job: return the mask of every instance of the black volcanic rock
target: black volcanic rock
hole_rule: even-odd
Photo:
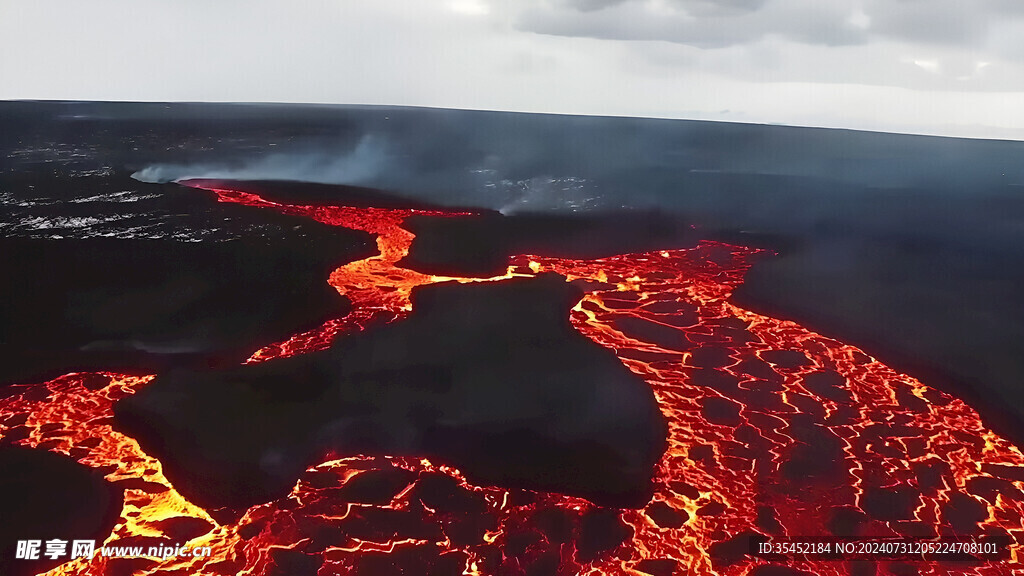
[[[67,553],[71,551],[71,540],[96,540],[98,545],[112,530],[122,508],[122,490],[105,481],[101,473],[76,463],[67,457],[50,452],[19,447],[0,446],[0,515],[3,519],[0,525],[0,574],[11,576],[26,576],[44,572],[68,561],[68,556],[54,560],[45,557],[45,543],[40,545],[38,560],[15,559],[17,540],[42,540],[59,539],[68,541]]]
[[[0,237],[0,264],[7,279],[0,284],[0,352],[6,360],[0,368],[0,384],[40,380],[74,370],[159,370],[184,363],[233,363],[241,361],[259,347],[347,313],[349,303],[326,283],[331,271],[346,262],[374,254],[372,239],[369,235],[263,209],[217,203],[208,192],[170,186],[176,196],[169,206],[196,213],[192,227],[181,232],[198,234],[216,225],[234,230],[224,241],[181,241],[175,238],[131,237],[88,237],[66,240],[31,237]]]
[[[683,219],[654,212],[624,211],[613,213],[596,213],[557,215],[520,214],[505,216],[496,212],[483,212],[477,215],[454,218],[410,217],[406,227],[417,236],[403,265],[426,273],[490,276],[505,272],[509,257],[518,254],[530,254],[579,259],[590,259],[623,254],[695,246],[702,236]]]
[[[381,454],[425,456],[456,465],[474,482],[571,493],[613,506],[641,506],[649,499],[651,470],[664,448],[665,424],[651,390],[608,351],[579,334],[568,321],[569,310],[582,293],[559,276],[546,276],[470,286],[452,283],[423,287],[413,292],[414,311],[407,319],[344,338],[326,352],[224,370],[169,373],[115,406],[117,427],[138,439],[146,451],[160,458],[176,487],[200,504],[241,508],[285,494],[303,470],[325,454]]]

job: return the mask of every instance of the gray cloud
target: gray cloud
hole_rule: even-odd
[[[569,0],[568,4],[573,7],[582,12],[589,12],[606,8],[615,5],[621,4],[626,0]]]
[[[619,40],[653,40],[673,42],[704,48],[718,48],[754,42],[767,37],[779,37],[801,43],[834,46],[862,44],[881,38],[930,44],[983,45],[993,24],[1005,19],[1024,17],[1024,3],[1013,0],[977,0],[969,3],[957,0],[567,0],[556,2],[540,0],[519,9],[516,22],[522,30],[545,34]]]
[[[676,6],[692,14],[705,15],[721,15],[731,13],[754,11],[761,8],[767,0],[666,0],[667,4]],[[636,0],[565,0],[565,4],[584,12],[597,10],[617,5],[636,3]]]
[[[992,21],[996,16],[996,10],[986,10],[986,4],[998,4],[998,2],[963,2],[959,0],[870,0],[865,11],[871,21],[871,29],[876,35],[917,42],[940,44],[976,44],[984,41]],[[1004,12],[1002,16],[1011,16],[1014,12]]]
[[[867,31],[858,27],[852,11],[842,5],[811,0],[789,0],[769,2],[762,0],[679,0],[656,2],[645,0],[622,0],[615,2],[584,0],[574,0],[570,3],[556,4],[541,2],[522,10],[518,15],[517,24],[522,30],[545,34],[617,40],[657,40],[673,42],[704,48],[719,48],[756,41],[770,35],[776,35],[812,44],[839,45],[857,44],[867,41]]]

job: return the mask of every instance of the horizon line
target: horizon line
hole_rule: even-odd
[[[384,108],[513,114],[590,118],[693,122],[815,130],[824,130],[932,138],[1008,142],[1024,142],[1024,134],[1020,138],[969,136],[957,136],[948,134],[816,125],[762,121],[718,120],[667,115],[596,114],[579,112],[551,112],[527,110],[500,109],[401,104],[276,101],[196,100],[109,100],[26,98],[0,98],[0,103],[85,104],[199,105],[241,106],[321,107],[326,108]]]

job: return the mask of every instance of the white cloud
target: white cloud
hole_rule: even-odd
[[[490,11],[489,6],[480,0],[451,0],[448,4],[449,9],[458,13],[472,15],[487,15]]]
[[[0,2],[0,98],[334,102],[338,103],[393,104],[545,112],[702,118],[979,136],[1024,136],[1024,1],[978,0],[971,4],[950,0],[425,0],[336,0],[169,2],[43,0],[39,2]]]

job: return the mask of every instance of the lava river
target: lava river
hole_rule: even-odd
[[[248,363],[325,348],[335,339],[375,323],[398,321],[411,310],[410,293],[415,286],[445,281],[476,282],[553,272],[591,287],[570,315],[580,333],[615,352],[626,366],[649,383],[668,421],[667,449],[654,471],[655,495],[644,509],[608,510],[576,497],[470,484],[456,469],[422,459],[356,456],[326,461],[306,471],[286,498],[252,507],[236,523],[221,523],[179,494],[163,474],[161,463],[111,427],[114,402],[147,384],[153,377],[105,373],[72,373],[45,383],[21,386],[0,402],[0,434],[16,444],[65,454],[125,487],[125,504],[107,545],[169,543],[211,547],[212,556],[135,559],[90,558],[70,561],[48,573],[54,575],[148,574],[343,574],[586,575],[607,574],[703,576],[1024,574],[1024,453],[986,428],[972,407],[891,369],[857,349],[796,325],[738,308],[727,300],[759,251],[710,241],[689,249],[632,254],[585,261],[526,255],[511,258],[506,275],[487,279],[439,277],[401,268],[414,236],[401,226],[413,210],[284,205],[244,192],[210,188],[223,201],[259,206],[376,234],[379,255],[337,268],[328,281],[354,305],[350,315],[254,352]],[[877,538],[997,537],[1004,544],[1004,558],[960,559],[760,557],[749,554],[751,542],[832,535]]]

